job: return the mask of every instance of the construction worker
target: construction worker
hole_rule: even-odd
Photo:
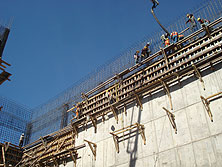
[[[22,135],[20,137],[19,143],[19,147],[22,147],[23,146],[24,138],[24,133],[22,133]]]
[[[165,41],[166,37],[165,39],[165,34],[162,34],[161,37],[160,37],[162,42],[161,47],[165,47]]]
[[[108,97],[109,103],[110,105],[114,103],[114,98],[112,92],[107,90],[106,93],[107,99]]]
[[[175,31],[173,31],[170,36],[173,41],[173,43],[179,42],[178,41],[178,33]]]
[[[150,44],[148,41],[147,43],[144,47],[141,52],[141,61],[149,57],[150,53],[151,53],[149,48]]]
[[[183,39],[184,37],[184,35],[183,34],[179,34],[178,37],[178,41]]]
[[[170,44],[170,39],[167,37],[165,40],[165,47],[168,47]]]
[[[187,16],[185,16],[189,19],[186,21],[186,24],[189,23],[189,27],[192,34],[194,32],[197,30],[197,26],[196,21],[193,15],[194,14],[187,14]]]
[[[205,19],[198,18],[197,21],[200,23],[201,27],[207,26],[210,22],[209,20]]]
[[[80,114],[81,110],[80,106],[81,108],[80,103],[77,103],[76,108],[75,114],[76,114],[75,118],[78,119],[79,119],[81,112]]]
[[[139,63],[139,58],[140,58],[139,54],[139,50],[138,49],[134,55],[135,65],[138,63]]]
[[[156,0],[151,0],[151,1],[153,4],[152,9],[156,8],[159,4],[160,3]]]

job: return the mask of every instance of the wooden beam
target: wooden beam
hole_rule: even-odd
[[[165,61],[166,65],[168,68],[169,70],[169,62],[165,51],[164,48],[161,48],[161,51]]]
[[[210,39],[212,38],[210,31],[210,30],[209,26],[203,25],[203,28]]]
[[[213,116],[209,105],[210,103],[207,99],[202,96],[200,96],[202,102],[207,112],[209,117],[210,117],[211,122],[213,122]]]
[[[177,129],[175,121],[175,115],[168,110],[164,107],[163,108],[166,112],[172,126],[175,131],[175,134],[177,134]]]
[[[72,127],[74,132],[77,136],[78,138],[78,129],[77,125],[73,124],[72,123]]]
[[[90,116],[90,118],[95,129],[95,134],[97,131],[97,118],[92,116]]]
[[[96,144],[85,139],[84,138],[85,143],[86,141],[90,147],[91,150],[94,156],[95,161],[96,159],[96,153],[97,145]]]
[[[6,153],[9,147],[10,143],[11,142],[5,142],[5,151]]]
[[[123,109],[126,116],[127,114],[126,109],[126,105],[124,104]]]
[[[139,106],[141,110],[143,110],[143,106],[141,101],[139,97],[135,92],[134,94],[136,98],[137,103]]]
[[[58,144],[57,147],[58,145],[57,152],[61,149],[64,144],[66,140],[66,138],[64,139],[63,140],[59,146],[59,142]]]
[[[198,77],[200,82],[201,82],[203,88],[205,91],[205,87],[204,82],[199,71],[195,65],[193,63],[192,65],[197,77]]]
[[[168,85],[162,80],[160,78],[159,80],[163,86],[167,95],[169,99],[170,106],[171,110],[173,110],[172,99]]]
[[[114,143],[117,153],[119,153],[119,147],[118,136],[115,135],[111,133],[113,137]]]
[[[42,140],[42,144],[44,147],[46,151],[47,149],[47,144],[42,137],[43,136],[40,136],[41,142]]]
[[[2,152],[3,166],[6,167],[8,166],[6,166],[6,162],[5,151],[4,146],[2,146]]]
[[[145,129],[144,125],[139,125],[141,124],[136,123],[137,125],[138,130],[139,128],[139,133],[140,133],[144,142],[144,145],[146,145],[146,139],[144,129]]]
[[[77,154],[75,152],[75,155],[73,155],[73,151],[69,151],[70,153],[70,155],[74,163],[74,167],[76,167]]]
[[[141,135],[144,142],[144,146],[146,144],[146,140],[144,130],[145,129],[144,125],[138,124],[140,123],[136,123],[134,124],[133,124],[129,126],[123,128],[110,133],[113,137],[114,143],[117,153],[119,153],[119,137],[120,137],[122,136],[117,136],[122,133],[123,133],[123,137],[124,136],[124,132],[129,131],[136,128],[138,131],[139,129],[139,132]]]
[[[52,158],[54,164],[55,164],[56,167],[59,167],[58,161],[59,160],[55,157]]]
[[[116,112],[116,108],[112,105],[110,105],[112,111],[115,118],[117,122],[118,125],[118,116]]]

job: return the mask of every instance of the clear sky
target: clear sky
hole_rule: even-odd
[[[19,103],[24,104],[32,108],[40,105],[61,92],[88,74],[94,69],[108,61],[113,57],[115,57],[134,43],[158,29],[159,27],[152,16],[150,10],[152,3],[148,0],[34,0],[0,0],[0,23],[8,23],[11,18],[13,18],[13,22],[8,40],[4,51],[3,60],[13,65],[6,70],[12,74],[11,81],[7,81],[0,86],[0,95],[7,97]],[[201,3],[204,0],[159,0],[160,4],[156,10],[159,20],[164,24],[172,23],[178,16]]]

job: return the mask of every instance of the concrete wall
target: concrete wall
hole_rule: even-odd
[[[140,111],[136,104],[127,105],[127,116],[123,113],[119,114],[119,121],[118,125],[112,116],[104,122],[98,123],[97,133],[94,133],[94,127],[88,128],[88,130],[80,133],[77,139],[76,146],[83,144],[84,139],[97,143],[97,154],[95,162],[92,152],[88,146],[78,151],[80,157],[77,161],[77,167],[136,167],[157,167],[176,167],[181,166],[186,167],[199,166],[204,167],[213,166],[222,167],[222,97],[211,102],[210,105],[213,115],[214,122],[211,122],[201,101],[200,96],[207,97],[218,92],[222,91],[222,65],[220,64],[215,67],[215,72],[208,70],[202,73],[203,79],[205,83],[206,90],[204,91],[201,84],[198,79],[193,76],[181,82],[181,85],[177,84],[170,88],[176,121],[178,132],[176,135],[162,106],[170,110],[168,98],[164,91],[159,92],[143,99],[143,111]],[[112,124],[117,130],[123,127],[136,123],[137,121],[145,126],[146,145],[144,145],[141,135],[133,133],[129,136],[125,136],[125,140],[119,143],[120,151],[119,153],[116,152],[113,139],[110,133]],[[64,166],[69,167],[73,167],[73,162],[69,162]]]

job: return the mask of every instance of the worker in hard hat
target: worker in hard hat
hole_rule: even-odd
[[[170,39],[167,37],[165,40],[165,47],[168,47],[170,44]]]
[[[187,14],[187,16],[185,16],[189,19],[186,21],[186,24],[189,23],[189,27],[191,32],[192,33],[196,31],[197,31],[197,26],[196,21],[193,15],[194,14]]]
[[[134,55],[135,64],[139,63],[139,58],[140,58],[139,54],[139,50],[138,49]]]
[[[174,31],[173,31],[170,36],[171,40],[172,38],[173,43],[179,42],[178,41],[178,32]]]
[[[149,56],[151,52],[149,48],[150,44],[148,41],[147,43],[144,47],[141,52],[141,61],[149,57]]]
[[[156,8],[159,4],[160,3],[156,0],[151,0],[151,1],[153,4],[152,9]]]
[[[196,20],[200,23],[201,27],[206,26],[210,23],[210,21],[206,19],[197,18],[199,19]]]
[[[23,146],[24,138],[24,133],[22,133],[22,135],[20,137],[19,143],[19,147],[22,147]]]

